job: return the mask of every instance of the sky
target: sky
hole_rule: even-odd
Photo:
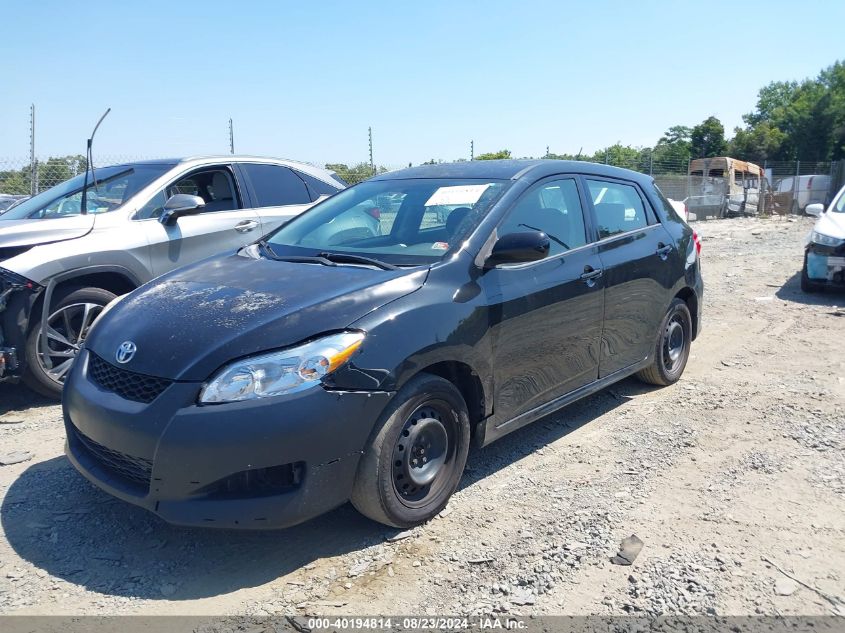
[[[469,158],[471,140],[477,153],[508,148],[517,156],[541,156],[546,152],[591,153],[615,142],[651,147],[672,124],[695,125],[712,114],[720,118],[729,133],[755,105],[758,89],[771,81],[815,77],[821,69],[844,57],[845,1],[673,2],[593,0],[589,2],[529,1],[322,2],[181,0],[132,2],[45,0],[22,2],[3,1],[0,18],[0,162],[29,155],[29,104],[36,107],[36,153],[42,157],[84,152],[85,141],[103,110],[112,109],[95,137],[95,156],[140,158],[229,152],[228,119],[233,119],[236,152],[290,158],[316,163],[368,161],[368,127],[372,127],[374,162],[393,167],[435,159]]]

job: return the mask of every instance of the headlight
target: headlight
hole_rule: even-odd
[[[344,332],[324,337],[294,348],[257,356],[234,362],[220,370],[203,389],[199,398],[200,403],[218,403],[250,400],[299,391],[318,384],[322,378],[342,366],[360,346],[366,336],[361,332]]]
[[[811,232],[810,241],[817,244],[832,247],[836,247],[844,243],[845,243],[845,239],[832,237],[814,230]]]

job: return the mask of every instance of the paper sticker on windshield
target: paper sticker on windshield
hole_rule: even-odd
[[[449,246],[447,242],[445,242],[439,241],[441,242],[437,242],[433,243],[431,248],[435,250],[448,250]]]
[[[425,206],[444,205],[474,205],[489,186],[489,184],[474,185],[448,186],[438,188],[425,204]]]

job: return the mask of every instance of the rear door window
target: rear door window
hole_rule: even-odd
[[[311,198],[304,182],[294,171],[283,166],[268,164],[247,163],[240,165],[247,175],[257,199],[255,207],[269,207],[306,204],[311,203]]]
[[[314,177],[302,172],[296,171],[295,173],[305,182],[310,193],[312,202],[322,196],[332,196],[342,188],[339,186],[334,186]]]
[[[642,199],[634,186],[610,181],[600,181],[587,179],[588,190],[594,207],[600,239],[646,227],[650,222]]]

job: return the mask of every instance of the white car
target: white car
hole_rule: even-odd
[[[807,239],[801,278],[801,287],[804,292],[816,292],[828,287],[845,288],[845,186],[837,194],[825,212],[822,204],[810,204],[805,208],[808,215],[819,216]]]
[[[112,300],[165,273],[224,251],[234,251],[254,242],[318,202],[346,188],[333,172],[295,161],[248,156],[225,155],[139,162],[107,166],[79,175],[10,208],[0,216],[0,381],[23,379],[28,386],[45,395],[58,398],[67,372],[95,318]],[[349,235],[378,235],[379,219],[362,211],[339,220]]]

